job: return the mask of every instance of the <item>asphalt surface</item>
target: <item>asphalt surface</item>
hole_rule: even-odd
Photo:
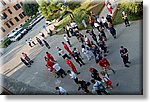
[[[141,94],[142,92],[142,21],[133,21],[135,22],[131,22],[131,26],[126,28],[124,24],[117,25],[115,28],[117,31],[117,39],[113,39],[113,38],[105,29],[108,39],[107,43],[110,51],[109,55],[106,57],[108,58],[110,62],[112,67],[116,70],[116,74],[112,74],[110,71],[110,78],[113,82],[114,88],[113,90],[107,90],[110,91],[112,95],[113,94]],[[53,74],[49,72],[45,66],[44,56],[46,51],[50,52],[58,62],[62,68],[66,71],[70,69],[65,63],[64,59],[58,55],[57,51],[56,50],[56,46],[63,48],[61,42],[64,41],[63,36],[64,35],[55,35],[51,37],[49,37],[46,39],[49,43],[51,47],[50,51],[45,47],[41,47],[37,45],[31,50],[30,51],[30,55],[29,55],[34,61],[33,65],[29,68],[28,68],[21,63],[18,67],[19,67],[19,69],[14,71],[13,73],[8,76],[11,78],[13,78],[24,83],[42,90],[44,91],[48,91],[52,93],[56,93],[55,88],[58,85],[64,87],[69,93],[74,94],[83,94],[83,90],[78,92],[78,86],[74,83],[73,79],[72,81],[68,75],[64,78],[58,78],[60,79],[55,78]],[[82,73],[78,75],[78,78],[82,80],[90,81],[91,79],[89,72],[88,73],[87,68],[92,67],[96,68],[99,72],[101,70],[99,66],[96,64],[94,59],[90,60],[89,62],[83,54],[81,55],[84,57],[84,61],[86,65],[81,67],[72,59],[73,62],[77,68],[77,69]],[[128,48],[131,64],[132,65],[128,68],[124,67],[122,60],[119,53],[119,49],[121,45],[122,45]],[[73,47],[77,47],[81,53],[81,49],[80,44],[75,37],[72,37],[71,40]],[[120,83],[118,87],[114,86],[118,83]],[[92,87],[92,83],[89,88],[91,91]],[[96,29],[94,33],[98,34]],[[80,31],[84,34],[85,34],[85,31]],[[60,82],[61,83],[57,84],[56,83],[60,81]]]

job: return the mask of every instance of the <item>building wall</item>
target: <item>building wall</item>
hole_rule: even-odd
[[[21,24],[23,22],[28,19],[28,16],[25,15],[22,9],[22,2],[23,4],[24,0],[0,0],[0,8],[1,6],[0,13],[0,37],[4,37],[5,36],[10,32],[17,26]],[[8,17],[4,17],[4,12],[7,16]],[[12,13],[10,15],[9,9]],[[17,21],[17,17],[19,20],[20,21]],[[3,30],[4,28],[4,32]]]

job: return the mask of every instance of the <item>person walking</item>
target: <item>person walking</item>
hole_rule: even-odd
[[[70,27],[68,23],[64,29],[66,30],[66,32],[68,37],[71,38],[70,31]]]
[[[22,62],[28,67],[30,67],[30,65],[27,61],[26,63],[26,60],[21,57],[20,58],[21,62]]]
[[[85,28],[87,28],[87,25],[85,19],[84,20],[83,18],[82,23]]]
[[[78,56],[82,59],[84,59],[81,55],[79,51],[76,47],[74,47],[72,52],[78,54]]]
[[[107,73],[108,73],[108,70],[112,70],[112,71],[115,75],[115,70],[110,66],[110,62],[108,61],[106,57],[103,57],[98,63],[98,64],[102,69],[103,70]]]
[[[67,75],[65,71],[61,68],[59,64],[55,62],[53,66],[53,67],[55,70],[58,76],[57,78],[61,76],[61,78],[65,78],[63,77],[66,76]],[[63,75],[64,75],[65,76],[63,76]]]
[[[57,50],[59,55],[63,57],[64,60],[67,56],[68,59],[70,59],[72,58],[68,56],[64,51],[65,50],[60,49],[62,48],[56,47]]]
[[[26,40],[26,44],[27,44],[32,48],[33,47],[30,41]]]
[[[66,43],[62,42],[64,48],[68,53],[69,51],[70,56],[72,53],[70,49],[67,45]]]
[[[44,45],[41,40],[37,37],[36,38],[37,42],[42,46],[44,46]]]
[[[108,29],[113,37],[116,39],[116,31],[112,24],[109,22],[108,23]]]
[[[103,57],[101,53],[97,51],[96,52],[95,60],[97,64]]]
[[[102,51],[103,49],[104,55],[104,56],[108,56],[107,55],[109,52],[107,47],[106,42],[104,37],[99,35],[98,44],[98,45],[101,49]]]
[[[32,39],[33,38],[29,38],[29,40],[33,45],[37,45],[36,44]]]
[[[108,26],[106,18],[105,18],[102,16],[101,20],[104,25],[107,30],[108,28]]]
[[[93,30],[94,28],[94,18],[91,16],[89,16],[88,22],[91,26]]]
[[[68,95],[67,91],[63,88],[60,86],[59,87],[55,87],[56,91],[58,91],[58,94],[61,95]]]
[[[89,70],[88,71],[91,73],[91,77],[95,80],[102,81],[102,79],[100,77],[98,72],[95,68],[91,67],[87,69]]]
[[[106,84],[106,88],[113,89],[112,82],[110,79],[108,74],[103,71],[102,72],[101,70],[100,75],[105,83]]]
[[[39,31],[39,35],[45,39],[46,39],[46,38],[43,32]]]
[[[90,92],[88,88],[89,85],[90,87],[90,82],[87,82],[83,80],[79,80],[78,83],[79,86],[78,91],[81,89],[86,93],[89,93]]]
[[[76,84],[78,84],[78,79],[76,75],[73,71],[69,70],[67,72],[69,75],[71,79],[73,79]]]
[[[52,61],[48,59],[46,59],[46,65],[45,65],[50,72],[53,72],[55,69],[53,67],[54,64],[53,61]]]
[[[44,40],[42,40],[45,45],[49,50],[50,48],[50,46],[47,41],[43,39]]]
[[[72,45],[70,41],[69,36],[68,38],[65,34],[64,36],[64,39],[68,44],[71,48],[72,46]]]
[[[102,95],[102,93],[106,95],[110,95],[109,94],[106,90],[106,89],[101,82],[97,80],[95,81],[96,80],[91,80],[91,83],[95,84],[93,85],[93,89],[92,89],[94,92],[95,90],[98,95]]]
[[[56,61],[52,55],[48,52],[46,52],[46,56],[44,57],[46,61],[46,59],[50,60],[54,62],[56,62]]]
[[[83,45],[81,46],[82,48],[82,53],[86,56],[88,60],[91,60],[92,57],[89,53],[89,49]]]
[[[124,11],[122,13],[122,19],[123,19],[126,26],[126,27],[129,26],[130,26],[127,13]]]
[[[75,66],[72,61],[66,58],[66,60],[65,60],[67,65],[71,68],[74,73],[79,74],[81,73],[79,72],[78,72]]]
[[[33,62],[26,53],[22,52],[22,54],[25,60],[31,65]]]
[[[85,64],[82,59],[78,53],[77,51],[76,53],[74,49],[72,52],[72,55],[75,60],[80,66],[81,67],[82,65],[86,65]]]
[[[109,21],[112,25],[112,16],[108,14],[107,13],[106,19],[108,23]]]
[[[122,45],[120,49],[120,54],[123,60],[123,62],[125,66],[125,67],[129,67],[129,65],[127,65],[131,63],[129,60],[128,49],[123,47]]]

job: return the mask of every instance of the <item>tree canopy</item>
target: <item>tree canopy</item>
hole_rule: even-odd
[[[57,19],[61,17],[61,16],[65,16],[63,15],[67,13],[65,12],[69,13],[67,12],[71,12],[71,10],[73,10],[78,7],[80,7],[80,3],[79,2],[77,3],[78,2],[69,1],[69,0],[65,2],[64,1],[56,0],[42,0],[39,7],[39,11],[41,11],[42,15],[43,15],[49,20]]]
[[[130,14],[138,15],[142,15],[143,13],[143,2],[142,1],[140,2],[133,1],[131,2],[122,2],[120,6],[122,9]]]
[[[36,0],[29,1],[29,0],[28,1],[26,0],[23,4],[23,9],[24,13],[28,16],[32,16],[36,14],[38,11],[39,6],[37,2],[36,1]]]

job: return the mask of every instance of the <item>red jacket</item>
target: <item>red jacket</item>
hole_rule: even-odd
[[[46,63],[47,68],[50,69],[51,73],[54,69],[53,66],[53,61],[52,63],[49,59]]]
[[[75,67],[73,63],[68,59],[66,59],[66,62],[68,65],[69,66],[72,68],[73,67]]]
[[[66,45],[68,44],[64,44],[64,49],[65,49],[71,54],[72,53],[68,46]]]
[[[53,57],[49,52],[48,55],[47,53],[45,57],[51,60],[51,61],[55,61]]]
[[[104,57],[103,56],[102,60],[101,60],[97,63],[101,66],[99,67],[106,68],[108,66],[110,66],[110,64],[108,60]]]

